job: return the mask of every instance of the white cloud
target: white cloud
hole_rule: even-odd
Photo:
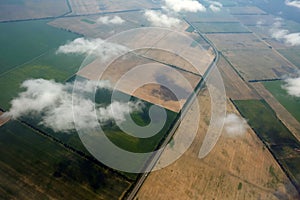
[[[245,134],[247,130],[247,124],[246,120],[233,113],[231,113],[227,115],[224,121],[224,127],[226,135],[230,137],[234,137],[241,136]]]
[[[221,11],[222,7],[223,7],[222,3],[215,1],[208,1],[206,2],[210,3],[209,7],[213,12],[217,12]]]
[[[206,11],[206,9],[202,4],[195,0],[164,0],[164,1],[166,8],[167,9],[171,10],[175,12],[195,12],[202,11],[200,12]]]
[[[300,8],[300,1],[298,0],[291,1],[289,0],[285,0],[285,4],[288,6],[297,7],[295,8]]]
[[[11,109],[6,114],[15,119],[25,115],[39,116],[41,120],[39,123],[56,131],[69,131],[74,129],[74,122],[73,113],[76,113],[76,127],[80,129],[93,129],[98,125],[98,121],[95,118],[95,104],[90,97],[92,97],[97,88],[110,88],[110,84],[106,81],[101,81],[97,83],[93,81],[84,81],[76,83],[76,90],[73,91],[73,85],[69,83],[64,84],[58,83],[52,80],[36,79],[24,81],[21,86],[26,90],[20,93],[18,97],[11,101]],[[114,119],[117,121],[121,122],[125,120],[125,115],[135,110],[140,109],[140,101],[136,104],[131,102],[127,103],[114,102],[106,107],[96,106],[97,118],[100,122],[104,123],[108,120]]]
[[[111,17],[107,16],[103,16],[105,17],[101,17],[97,19],[97,22],[103,24],[114,24],[119,25],[124,23],[125,21],[125,20],[118,16]]]
[[[60,46],[56,52],[58,53],[71,54],[69,53],[78,54],[89,54],[91,53],[96,55],[100,58],[104,60],[105,60],[112,56],[118,55],[127,51],[127,48],[124,46],[108,42],[105,41],[99,38],[95,39],[78,38],[64,45]]]
[[[168,28],[176,26],[180,23],[180,20],[174,17],[169,16],[165,14],[164,14],[160,11],[146,10],[144,14],[146,18],[151,24],[153,26],[164,27],[168,27]]]
[[[274,23],[272,28],[270,29],[271,37],[279,41],[283,41],[286,44],[292,46],[296,46],[300,45],[300,32],[294,33],[290,33],[289,30],[280,28],[282,27],[282,21],[284,21],[280,18],[277,18],[275,23]]]
[[[281,87],[286,90],[289,95],[297,97],[300,97],[300,77],[296,78],[289,78],[285,80],[285,84]]]

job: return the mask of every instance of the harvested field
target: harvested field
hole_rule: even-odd
[[[192,73],[176,69],[172,67],[158,63],[154,61],[129,53],[113,62],[107,69],[102,69],[101,61],[97,60],[80,70],[77,74],[85,78],[92,80],[109,80],[116,88],[118,90],[125,93],[147,101],[164,107],[175,112],[179,112],[184,103],[193,90],[201,79],[201,76],[193,74]],[[177,91],[179,95],[176,99],[172,98],[172,93],[164,92],[162,87],[158,86],[164,84],[168,88],[172,88]],[[101,77],[99,77],[101,70],[105,70]],[[134,68],[138,66],[142,66],[142,68]],[[118,81],[122,81],[119,84]]]
[[[219,12],[217,12],[217,13],[210,10],[208,10],[205,12],[190,13],[186,13],[186,19],[191,22],[229,22],[238,22],[238,20],[231,15],[227,10],[228,9],[223,9]]]
[[[101,37],[99,38],[105,39],[111,36],[124,31],[144,27],[148,27],[152,25],[147,21],[142,12],[138,11],[131,11],[131,12],[112,14],[102,14],[90,16],[70,17],[56,19],[48,23],[50,25],[58,28],[63,29],[77,33],[83,35],[87,37],[94,38]],[[98,22],[99,17],[113,17],[118,16],[125,21],[121,24],[103,24]],[[183,22],[175,29],[179,31],[183,31],[188,28],[187,24]]]
[[[219,69],[223,79],[226,91],[227,96],[232,99],[234,100],[257,99],[259,98],[252,90],[241,78],[224,58],[222,55],[217,65]]]
[[[300,156],[299,151],[300,147],[300,143],[295,137],[285,126],[277,117],[275,112],[269,106],[264,100],[259,101],[255,100],[247,100],[243,101],[234,101],[234,103],[238,108],[241,114],[246,118],[253,129],[259,138],[261,139],[285,172],[293,183],[300,194],[300,175],[299,168],[295,167],[300,165]],[[299,198],[293,198],[298,200]]]
[[[264,11],[257,7],[253,6],[246,6],[244,7],[237,6],[233,7],[230,7],[229,9],[231,14],[234,15],[260,15],[267,14]]]
[[[193,22],[192,24],[201,32],[209,34],[216,33],[250,33],[250,31],[243,25],[239,22],[226,22],[220,21],[222,22]]]
[[[297,68],[293,66],[279,55],[270,49],[254,50],[247,49],[243,50],[234,50],[226,51],[222,52],[224,56],[228,59],[242,77],[246,80],[258,80],[273,79],[277,79],[290,74],[294,74]]]
[[[43,18],[60,16],[69,12],[69,9],[67,5],[66,0],[42,0],[44,1],[29,0],[23,1],[25,0],[1,0],[0,5],[0,22],[3,21],[9,21],[29,19]]]
[[[152,1],[146,0],[134,0],[128,1],[116,0],[112,2],[108,0],[103,0],[100,2],[97,0],[69,0],[72,8],[72,13],[69,15],[94,14],[92,13],[110,12],[137,9],[144,9],[158,7],[156,8],[160,7]]]
[[[300,123],[288,112],[284,106],[280,104],[276,98],[266,89],[262,83],[256,82],[258,83],[253,83],[251,84],[262,98],[267,102],[276,113],[276,115],[282,122],[293,134],[300,142]]]
[[[145,70],[135,71],[133,76],[125,78],[123,83],[119,85],[115,88],[129,95],[133,94],[139,98],[162,106],[175,112],[179,111],[189,95],[194,89],[214,58],[211,51],[203,49],[197,45],[193,45],[194,41],[190,38],[186,37],[178,37],[177,33],[167,31],[163,29],[156,29],[160,32],[146,31],[149,29],[141,29],[133,34],[127,31],[119,44],[127,47],[131,49],[137,49],[134,53],[130,53],[110,63],[107,69],[103,68],[108,61],[97,59],[80,70],[77,74],[85,78],[93,80],[104,79],[110,80],[114,86],[119,79],[136,66],[145,65]],[[142,81],[149,83],[160,84],[168,84],[182,91],[184,95],[180,95],[179,100],[180,104],[170,101],[161,101],[157,96],[153,97],[153,91],[158,89],[157,86],[151,85],[143,87],[145,84],[140,85]],[[104,69],[105,73],[100,78],[99,76]],[[132,42],[127,39],[131,37]],[[151,68],[149,64],[154,65]],[[136,86],[141,87],[139,90]],[[145,48],[140,49],[141,46]],[[163,93],[161,90],[159,93]]]
[[[231,138],[223,134],[210,154],[203,159],[198,159],[198,152],[206,132],[208,125],[206,120],[210,118],[209,111],[209,98],[207,93],[200,95],[199,100],[201,107],[201,119],[196,137],[190,148],[177,160],[169,166],[158,171],[152,172],[147,178],[137,195],[136,199],[142,200],[146,199],[222,199],[236,200],[243,199],[282,199],[282,197],[289,199],[295,199],[296,191],[269,152],[250,128],[245,135],[235,138]],[[159,161],[158,165],[164,162],[163,158],[168,159],[173,152],[178,150],[168,146]],[[184,119],[188,123],[194,116],[189,112]],[[228,111],[237,113],[232,104],[228,103]],[[177,129],[182,131],[175,134],[184,134],[189,137],[187,129]],[[191,123],[190,127],[195,125]]]
[[[238,34],[207,34],[206,36],[215,44],[218,49],[222,51],[231,50],[237,50],[250,49],[255,51],[257,49],[269,49],[269,47],[262,41],[254,35],[250,33],[242,33]]]
[[[235,19],[236,18],[242,23],[247,26],[256,26],[260,27],[261,26],[265,26],[273,24],[275,21],[274,16],[270,15],[235,15]]]

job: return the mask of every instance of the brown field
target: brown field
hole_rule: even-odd
[[[234,70],[230,65],[225,59],[222,55],[217,65],[219,69],[223,79],[226,91],[227,96],[232,99],[237,100],[258,99],[259,97],[252,90],[241,78]]]
[[[0,113],[0,128],[2,126],[10,120],[10,117],[3,117],[3,113],[4,114],[1,110]]]
[[[92,38],[96,38],[101,37],[99,38],[105,39],[116,34],[124,31],[133,29],[138,28],[151,26],[150,24],[143,15],[143,12],[139,11],[131,11],[133,12],[120,13],[116,14],[100,15],[102,14],[90,16],[71,17],[61,18],[56,19],[48,23],[50,25],[59,28],[67,30]],[[104,16],[118,16],[122,18],[125,22],[121,24],[113,25],[115,24],[102,24],[97,22],[98,18]],[[180,26],[176,27],[176,30],[183,31],[189,27],[186,23],[181,23]]]
[[[84,37],[93,38],[99,38],[105,39],[117,33],[135,28],[138,28],[142,26],[139,24],[132,23],[132,22],[125,19],[122,15],[118,15],[127,21],[122,24],[118,25],[110,25],[98,24],[97,21],[100,15],[96,18],[94,17],[78,17],[60,18],[52,21],[48,23],[50,25],[59,28],[71,31],[86,36]],[[88,23],[83,20],[88,20],[92,22],[94,23]]]
[[[72,11],[71,15],[84,14],[89,14],[105,12],[111,12],[124,10],[139,9],[145,9],[150,8],[159,7],[158,5],[153,3],[152,1],[144,0],[136,0],[128,1],[116,0],[112,2],[108,0],[103,0],[100,2],[97,0],[70,0],[71,8],[72,6]]]
[[[247,26],[264,26],[273,24],[275,21],[275,17],[271,15],[236,15],[235,17],[242,23]],[[260,23],[262,24],[259,24]]]
[[[69,10],[68,8],[65,0],[59,0],[43,1],[29,0],[12,3],[8,0],[1,1],[4,1],[0,3],[0,21],[22,20],[23,19],[33,19],[38,18],[53,17],[62,15],[68,12]]]
[[[300,124],[277,100],[264,86],[262,83],[256,82],[258,83],[251,83],[251,84],[262,98],[267,102],[276,113],[276,115],[282,122],[300,142]]]
[[[227,57],[230,62],[235,68],[242,77],[246,80],[257,80],[274,79],[281,78],[284,76],[294,74],[297,69],[295,66],[291,65],[291,63],[287,61],[271,49],[253,50],[249,49],[245,50],[234,50],[226,51],[222,52],[225,57]]]
[[[239,34],[207,34],[206,36],[215,44],[218,49],[222,51],[229,50],[234,50],[253,49],[253,50],[260,49],[269,49],[269,47],[257,37],[254,35],[250,33],[243,33]]]
[[[231,14],[236,15],[242,14],[243,15],[257,15],[266,14],[265,12],[257,7],[253,6],[248,6],[242,7],[237,6],[233,7],[230,7],[229,9]]]
[[[244,136],[232,138],[223,134],[210,154],[203,159],[198,159],[198,152],[206,132],[208,125],[209,114],[210,101],[207,93],[200,95],[199,100],[201,107],[201,118],[198,131],[196,137],[191,146],[179,159],[169,166],[158,171],[152,172],[148,177],[136,196],[136,200],[151,199],[157,200],[162,199],[225,199],[231,200],[250,199],[278,199],[292,199],[296,198],[297,193],[295,189],[291,184],[270,153],[250,128]],[[164,158],[168,159],[169,155],[178,150],[169,145],[164,152],[157,165],[164,162]],[[190,111],[184,119],[188,127],[196,126],[193,124],[188,125],[193,117]],[[189,137],[189,131],[179,128],[176,134],[183,134]],[[228,112],[237,112],[231,103],[228,103]],[[270,174],[270,168],[274,172]]]
[[[175,112],[179,112],[188,97],[201,79],[201,76],[197,75],[168,66],[131,53],[130,53],[116,60],[110,64],[101,77],[99,77],[101,68],[102,66],[101,61],[97,60],[80,70],[77,74],[91,80],[109,80],[116,89],[125,93],[164,107]],[[179,94],[178,99],[174,99],[173,94],[167,91],[162,87],[158,86],[158,84],[168,84],[173,86]],[[116,85],[118,81],[122,81],[121,84]],[[143,66],[137,70],[136,66]],[[131,73],[132,74],[124,75],[127,73]]]
[[[203,13],[186,13],[186,19],[190,22],[238,22],[238,20],[230,14],[227,10],[228,9],[223,9],[219,12],[215,13],[209,10]]]

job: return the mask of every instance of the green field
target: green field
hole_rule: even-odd
[[[1,32],[0,41],[2,45],[0,49],[0,89],[1,93],[0,100],[0,108],[7,110],[10,106],[9,102],[20,92],[20,84],[27,79],[34,78],[54,79],[57,81],[63,82],[75,73],[78,69],[83,59],[83,56],[73,55],[63,55],[55,53],[59,46],[80,36],[63,30],[61,30],[47,25],[48,20],[39,20],[36,21],[4,23],[0,24],[0,30]]]
[[[71,199],[117,199],[131,185],[128,181],[113,174],[114,173],[106,168],[101,167],[71,151],[60,144],[49,139],[41,135],[17,121],[11,121],[0,128],[0,150],[1,154],[0,161],[0,199],[9,199],[13,198],[20,199],[47,199],[51,198],[60,199],[66,198]]]
[[[250,31],[240,23],[238,22],[193,22],[192,24],[200,31],[204,33],[249,33]]]
[[[288,94],[285,89],[282,88],[282,85],[284,85],[284,82],[282,81],[271,81],[269,82],[265,82],[264,85],[272,94],[288,111],[300,122],[300,109],[299,111],[300,103],[300,98],[298,97],[294,97]]]
[[[237,107],[243,117],[247,119],[249,124],[253,129],[261,140],[266,144],[268,148],[287,174],[297,186],[298,190],[300,190],[300,168],[295,166],[300,166],[300,155],[298,151],[300,148],[300,143],[286,127],[282,123],[276,116],[275,112],[273,111],[265,101],[253,100],[241,100],[239,101],[234,101],[234,103]]]
[[[0,74],[17,66],[21,65],[50,51],[65,43],[66,41],[76,39],[74,38],[80,37],[76,34],[61,30],[47,25],[48,20],[37,20],[33,21],[16,22],[4,23],[0,23],[0,33],[1,31],[0,40],[1,45],[0,52]]]

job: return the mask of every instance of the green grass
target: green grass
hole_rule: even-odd
[[[0,150],[1,154],[0,161],[0,176],[4,181],[1,185],[0,196],[7,198],[13,197],[21,200],[23,195],[30,195],[26,198],[48,199],[46,195],[50,195],[54,198],[59,199],[66,197],[69,199],[83,198],[81,199],[94,199],[98,198],[111,199],[117,199],[128,187],[129,183],[112,172],[93,163],[81,157],[57,143],[45,137],[40,135],[17,121],[11,121],[0,128]],[[40,193],[37,187],[44,192]]]
[[[237,22],[198,22],[194,22],[193,25],[199,30],[204,33],[247,33],[250,31],[244,27],[241,23]]]
[[[282,123],[276,116],[275,112],[273,111],[265,101],[253,100],[240,100],[234,102],[243,117],[247,119],[249,124],[253,129],[261,140],[266,144],[276,159],[283,167],[285,172],[287,172],[290,177],[292,177],[294,182],[296,182],[298,187],[300,187],[300,168],[295,166],[300,166],[300,154],[294,149],[300,149],[300,143],[286,127]],[[276,178],[273,166],[272,165],[269,169],[270,174]]]
[[[242,183],[240,181],[238,185],[238,190],[241,190],[242,188]]]
[[[298,97],[294,97],[288,94],[286,90],[282,88],[282,85],[284,85],[284,82],[282,81],[271,81],[269,82],[265,82],[264,85],[272,94],[288,111],[300,122],[300,108],[299,110],[300,104],[300,98]]]
[[[1,45],[0,50],[0,74],[15,67],[31,60],[37,57],[54,49],[63,44],[68,40],[72,40],[78,37],[78,35],[73,33],[61,30],[47,25],[48,20],[36,20],[34,21],[16,22],[4,23],[0,23],[0,41]]]
[[[89,24],[94,24],[97,23],[89,19],[82,19],[80,20]]]

